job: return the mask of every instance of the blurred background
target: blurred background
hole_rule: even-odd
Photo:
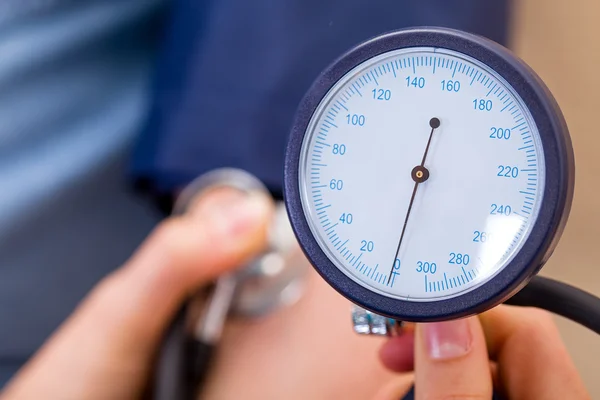
[[[461,0],[374,2],[368,9],[353,9],[344,1],[293,0],[286,2],[218,0],[129,0],[125,1],[29,0],[2,0],[0,7],[0,387],[28,359],[98,280],[120,265],[169,209],[175,192],[201,172],[222,166],[242,167],[258,175],[276,197],[281,196],[281,164],[287,132],[297,103],[319,71],[345,50],[368,37],[392,29],[416,25],[450,26],[478,33],[508,45],[542,77],[556,97],[566,117],[572,135],[577,165],[575,199],[565,234],[543,273],[600,295],[600,203],[598,150],[600,139],[591,121],[600,108],[600,77],[596,72],[600,56],[600,4],[595,0],[569,2],[558,0]],[[600,358],[600,338],[581,327],[559,319],[559,327],[593,398],[600,398],[600,383],[596,377]]]
[[[575,195],[568,225],[554,254],[541,273],[566,282],[600,295],[600,211],[597,206],[600,202],[600,191],[598,187],[600,171],[597,152],[600,147],[600,140],[594,128],[589,126],[589,118],[597,113],[600,106],[600,77],[595,66],[600,60],[600,26],[597,22],[600,15],[600,3],[593,0],[584,0],[572,3],[555,0],[515,0],[512,18],[511,46],[544,80],[555,96],[566,118],[572,137],[576,161],[576,174]],[[600,397],[600,383],[597,376],[600,347],[597,335],[565,320],[558,320],[565,341],[594,399]]]

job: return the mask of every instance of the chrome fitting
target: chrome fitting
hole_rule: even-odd
[[[353,304],[352,307],[352,318],[353,328],[356,333],[364,335],[392,336],[396,336],[400,334],[402,330],[402,322],[376,314],[361,307]]]

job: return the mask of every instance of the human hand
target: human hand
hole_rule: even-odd
[[[439,323],[416,325],[414,354],[415,374],[398,376],[383,389],[375,399],[380,400],[397,400],[402,398],[414,383],[416,399],[492,399],[492,388],[504,395],[507,400],[556,399],[590,399],[571,359],[549,314],[538,309],[499,306],[477,317]],[[386,343],[380,353],[383,363],[394,370],[405,370],[405,365],[413,358],[404,345],[406,338],[397,341],[393,339]]]
[[[24,399],[92,399],[104,400],[135,399],[142,395],[162,333],[185,298],[220,274],[241,265],[264,246],[271,207],[268,199],[260,195],[243,195],[236,191],[224,189],[205,194],[185,216],[170,218],[160,225],[126,264],[99,283],[71,316],[14,378],[0,396],[3,400]]]
[[[278,310],[261,319],[231,319],[226,327],[219,350],[201,397],[207,400],[227,400],[234,399],[255,400],[329,400],[333,399],[360,400],[368,399],[384,385],[394,378],[395,374],[383,367],[379,360],[377,351],[386,340],[382,337],[366,337],[355,333],[352,328],[350,302],[335,291],[310,267],[305,282],[304,294],[296,304]],[[412,335],[406,335],[405,347],[412,352]]]

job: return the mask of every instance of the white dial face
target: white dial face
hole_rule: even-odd
[[[524,244],[536,219],[543,194],[545,166],[538,130],[522,100],[508,83],[487,66],[461,53],[440,49],[418,47],[389,52],[366,61],[345,75],[327,94],[312,117],[304,139],[300,164],[300,189],[303,208],[314,236],[329,259],[347,276],[372,291],[394,298],[412,301],[430,301],[457,296],[482,285],[505,267]]]

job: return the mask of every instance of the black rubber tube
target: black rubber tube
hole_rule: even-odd
[[[152,384],[152,393],[150,397],[153,400],[196,400],[209,372],[215,349],[213,345],[198,341],[188,335],[185,327],[188,311],[188,306],[186,303],[179,311],[166,333],[158,354]]]
[[[543,309],[559,315],[578,323],[600,334],[600,298],[580,289],[564,283],[540,276],[535,276],[524,288],[511,298],[504,303],[509,305],[535,307]]]

